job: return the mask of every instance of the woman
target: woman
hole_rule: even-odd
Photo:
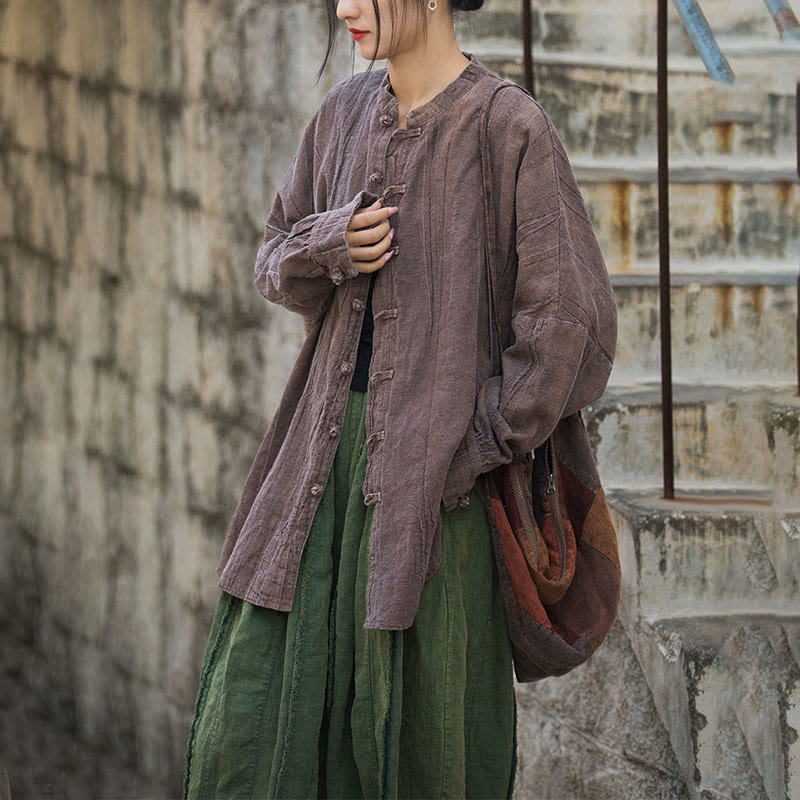
[[[487,152],[492,174],[488,195],[497,217],[491,241],[502,352],[502,375],[492,375],[483,206],[478,125],[501,78],[457,46],[450,7],[476,9],[482,0],[339,0],[334,9],[365,57],[388,59],[388,68],[358,73],[332,87],[306,128],[296,156],[278,189],[255,265],[255,286],[264,297],[302,315],[307,335],[275,415],[256,455],[224,542],[217,569],[222,592],[209,635],[188,745],[183,797],[511,797],[516,765],[516,718],[511,651],[485,510],[474,488],[478,476],[543,442],[561,417],[574,412],[603,393],[613,358],[617,322],[607,271],[565,152],[545,111],[522,89],[500,91],[487,116]]]

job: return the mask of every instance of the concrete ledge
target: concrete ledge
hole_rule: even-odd
[[[690,496],[711,491],[716,499],[712,509],[718,513],[723,510],[726,494],[716,487],[733,487],[745,496],[763,498],[762,491],[769,491],[776,508],[800,509],[800,397],[790,396],[785,385],[674,384],[673,389],[673,415],[675,479],[679,487]],[[585,409],[584,415],[602,478],[607,487],[636,487],[637,494],[628,496],[624,492],[617,497],[632,509],[643,490],[647,508],[666,513],[670,509],[684,513],[693,510],[689,505],[664,506],[652,496],[647,495],[647,487],[660,486],[662,474],[662,427],[661,392],[659,384],[641,384],[629,387],[612,387],[596,402]]]
[[[711,272],[683,271],[679,268],[670,271],[670,284],[672,288],[699,286],[703,287],[714,286],[729,286],[752,287],[766,286],[775,287],[795,287],[798,280],[798,273],[795,263],[785,263],[786,271],[771,271],[759,272],[755,269],[738,272],[725,271]],[[616,288],[641,287],[659,287],[659,273],[639,271],[613,272],[610,275],[612,286]]]

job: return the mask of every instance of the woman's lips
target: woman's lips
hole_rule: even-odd
[[[350,29],[352,35],[354,40],[358,40],[362,38],[368,34],[368,31],[362,31],[355,29]]]

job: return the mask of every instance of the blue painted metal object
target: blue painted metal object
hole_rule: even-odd
[[[778,30],[783,38],[789,38],[800,40],[800,23],[786,0],[764,0],[764,1],[772,16]]]
[[[735,77],[729,63],[721,50],[697,0],[674,0],[675,5],[682,19],[709,74],[713,79],[728,83],[734,83]],[[781,0],[767,0],[767,2],[781,2]]]

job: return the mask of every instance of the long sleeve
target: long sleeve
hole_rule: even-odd
[[[354,212],[375,199],[375,195],[361,190],[347,204],[340,207],[315,212],[314,164],[316,127],[320,116],[319,109],[305,129],[298,152],[280,184],[272,207],[266,218],[263,241],[257,253],[254,275],[254,286],[265,298],[305,317],[307,325],[325,312],[336,285],[359,274],[350,256],[345,232]]]
[[[513,459],[514,454],[528,452],[544,442],[562,417],[569,416],[598,398],[605,390],[616,350],[617,311],[605,262],[564,148],[548,116],[538,103],[528,98],[517,104],[517,114],[505,123],[506,141],[522,143],[516,159],[508,154],[508,145],[494,144],[490,157],[499,162],[501,175],[512,175],[516,224],[509,236],[516,244],[517,268],[511,308],[511,343],[502,353],[502,374],[488,378],[478,389],[473,419],[453,460],[444,493],[445,506],[452,508],[458,494],[468,490],[478,475]]]

